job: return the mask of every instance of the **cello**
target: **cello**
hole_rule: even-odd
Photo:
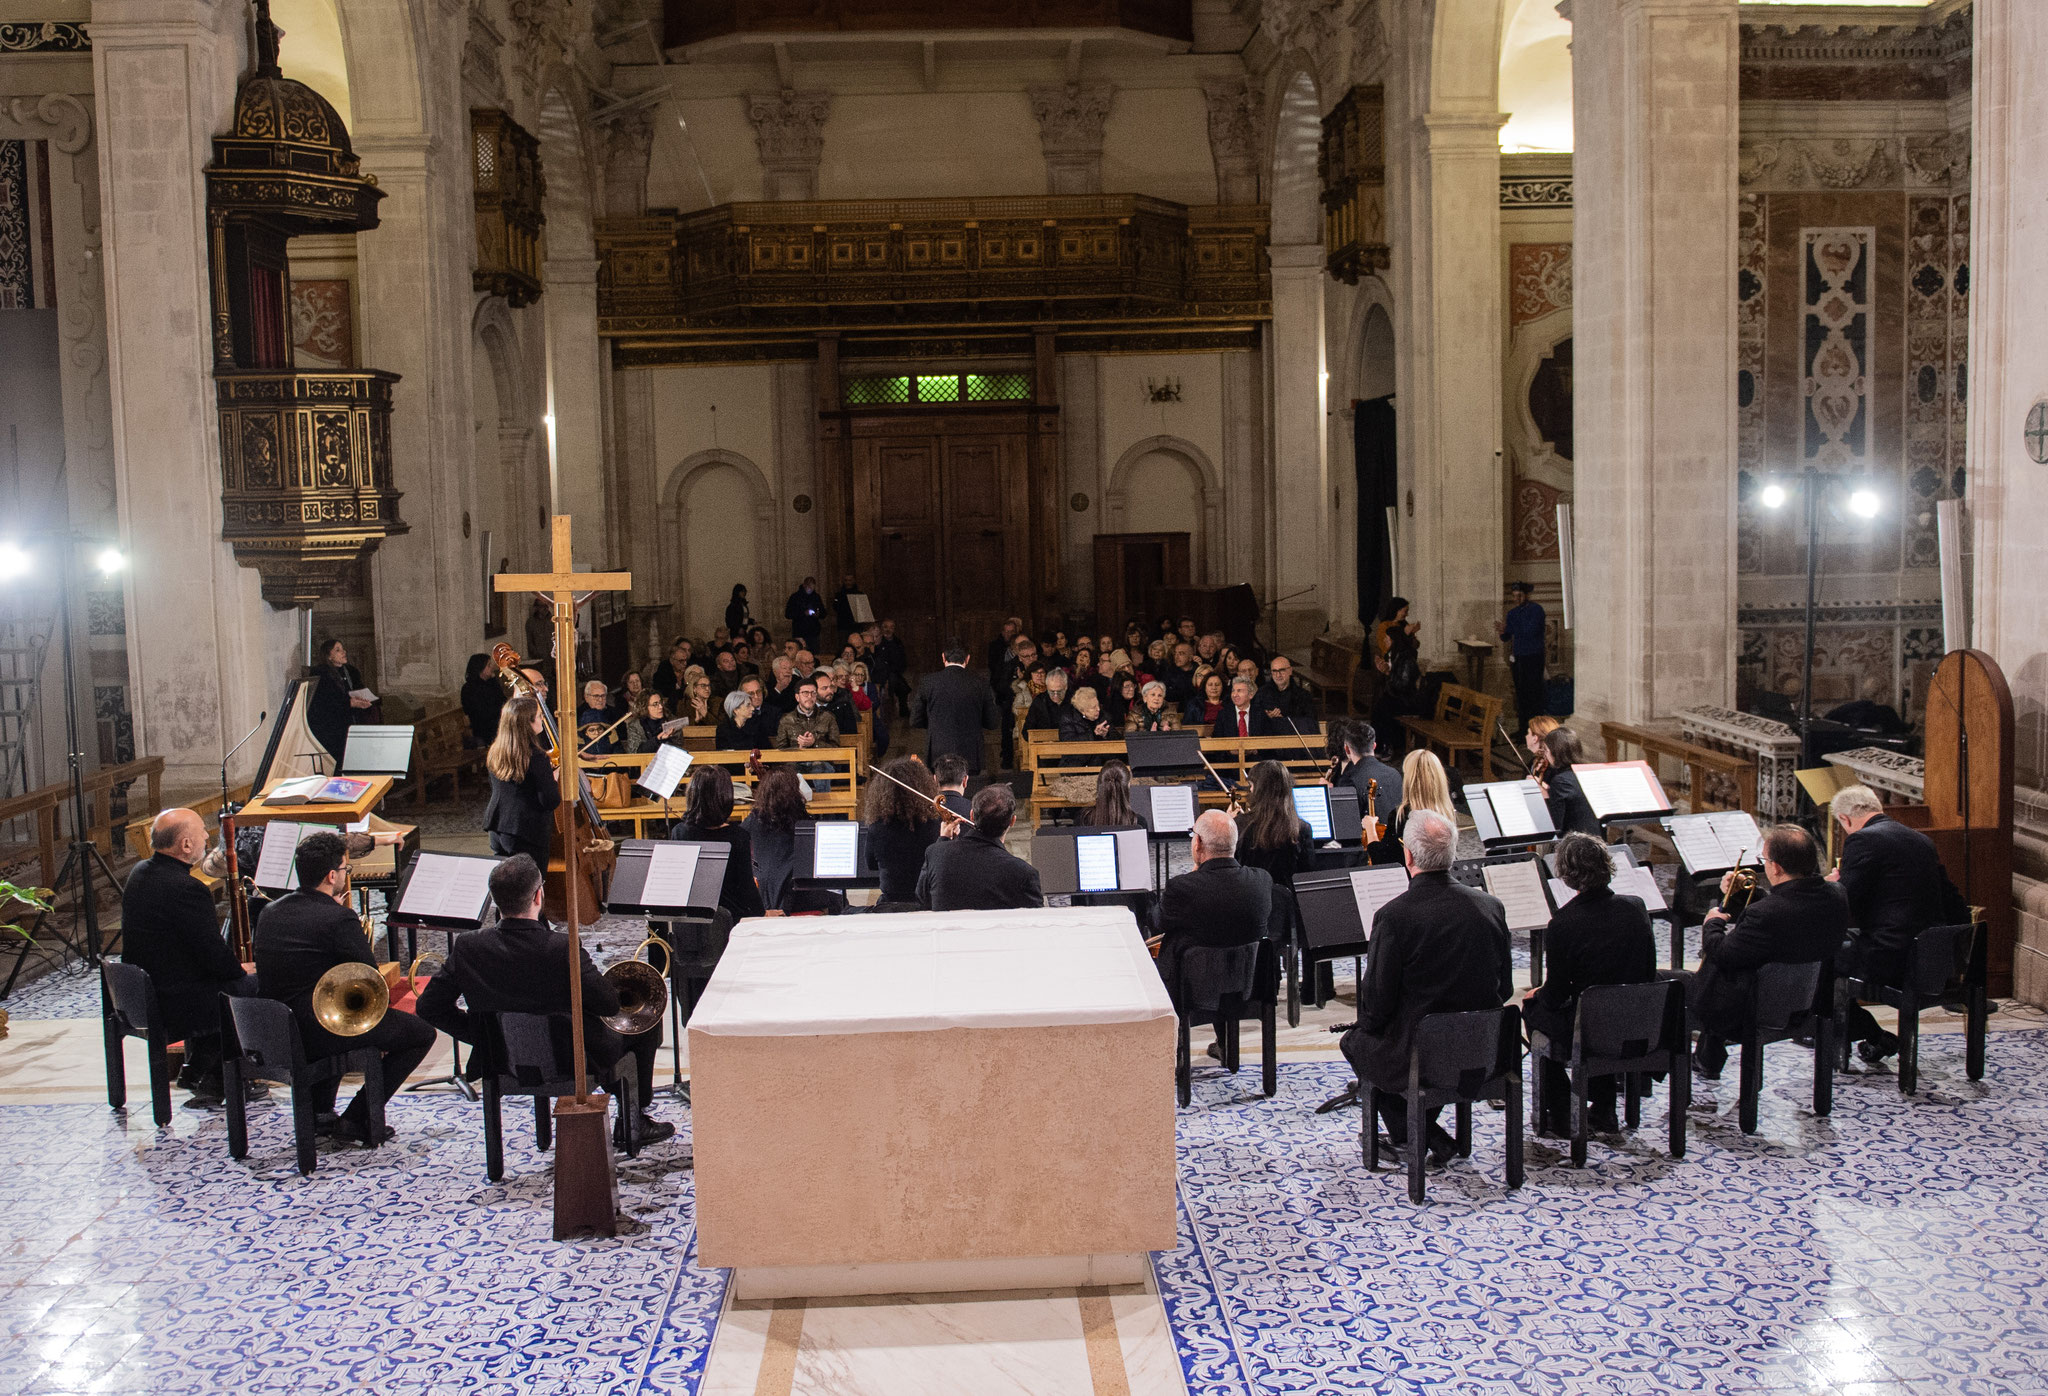
[[[576,798],[563,800],[556,810],[555,842],[544,876],[546,914],[584,926],[596,921],[602,910],[603,886],[616,862],[616,847],[605,828],[588,780],[579,776]],[[513,695],[540,698],[532,683],[521,673],[522,659],[509,645],[501,642],[493,647],[492,656],[503,682]],[[545,701],[538,701],[551,762],[559,772],[563,748],[555,717]],[[572,839],[577,850],[577,875],[573,886],[568,883],[564,853]]]

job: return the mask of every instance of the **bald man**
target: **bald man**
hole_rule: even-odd
[[[1194,821],[1191,850],[1195,870],[1171,879],[1160,894],[1159,927],[1163,937],[1157,963],[1170,994],[1177,994],[1179,965],[1184,949],[1190,945],[1226,947],[1256,942],[1266,934],[1272,902],[1272,878],[1263,870],[1241,866],[1235,858],[1239,831],[1230,817],[1222,810],[1209,810]]]
[[[224,940],[210,892],[192,873],[192,865],[205,853],[207,837],[203,820],[191,810],[180,808],[162,811],[151,824],[151,857],[133,868],[122,893],[121,959],[148,972],[155,988],[167,1041],[185,1041],[185,1062],[177,1083],[192,1092],[193,1106],[216,1107],[223,1101],[219,995],[256,996],[257,978],[245,972]]]

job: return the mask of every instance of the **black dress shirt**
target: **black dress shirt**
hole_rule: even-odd
[[[1844,842],[1838,882],[1847,899],[1856,937],[1890,960],[1901,961],[1916,934],[1932,925],[1960,923],[1968,914],[1962,898],[1950,880],[1928,835],[1878,814]]]
[[[417,1007],[418,1018],[475,1049],[463,1073],[471,1079],[497,1071],[496,1047],[478,1015],[509,1012],[564,1016],[553,1026],[557,1063],[571,1062],[567,968],[569,943],[567,935],[538,920],[506,917],[491,927],[454,937],[446,963],[421,992]],[[619,1012],[618,994],[584,951],[580,962],[580,993],[587,1043],[593,1061],[605,1066],[619,1054],[597,1050],[599,1042],[616,1036],[598,1019]]]
[[[290,1005],[303,1025],[317,1026],[309,1006],[314,986],[329,969],[344,963],[376,964],[357,914],[322,892],[301,890],[274,901],[259,917],[254,934],[257,972],[264,996]]]
[[[1011,854],[1001,842],[970,830],[953,839],[936,841],[929,849],[917,885],[917,900],[930,910],[939,911],[1033,908],[1045,905],[1038,873],[1031,864]]]
[[[1849,906],[1841,888],[1817,876],[1784,881],[1749,903],[1732,923],[1725,917],[1711,914],[1703,925],[1697,1013],[1703,1027],[1727,1037],[1738,1033],[1755,969],[1766,964],[1824,963],[1814,1007],[1825,1010],[1832,1002],[1832,961],[1842,944],[1849,925]]]

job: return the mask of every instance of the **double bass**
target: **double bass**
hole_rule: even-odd
[[[603,910],[602,889],[616,863],[616,846],[606,831],[588,781],[579,777],[576,798],[563,800],[557,809],[553,848],[544,875],[546,913],[585,926],[595,922]],[[539,697],[532,683],[521,673],[522,659],[509,645],[501,642],[493,647],[492,656],[502,681],[513,695]],[[544,700],[538,703],[552,765],[560,770],[563,747],[554,714]],[[573,839],[577,854],[577,876],[572,886],[567,879],[565,852]]]

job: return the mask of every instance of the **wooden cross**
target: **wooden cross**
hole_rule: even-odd
[[[601,1101],[593,1111],[587,1088],[581,976],[582,953],[575,904],[580,850],[574,832],[574,808],[581,795],[576,746],[575,597],[577,592],[630,590],[633,581],[629,573],[580,573],[574,572],[570,515],[555,515],[552,521],[552,573],[543,574],[497,574],[492,580],[496,592],[533,592],[551,599],[555,628],[557,727],[564,876],[569,902],[567,920],[570,1021],[576,1112],[596,1119],[596,1153],[573,1147],[571,1135],[584,1136],[591,1131],[573,1127],[560,1102],[556,1110],[562,1126],[558,1132],[555,1236],[561,1240],[571,1230],[590,1225],[610,1235],[615,1229],[614,1189],[609,1144],[603,1126],[608,1110]],[[583,1159],[581,1166],[571,1164],[572,1156]]]

